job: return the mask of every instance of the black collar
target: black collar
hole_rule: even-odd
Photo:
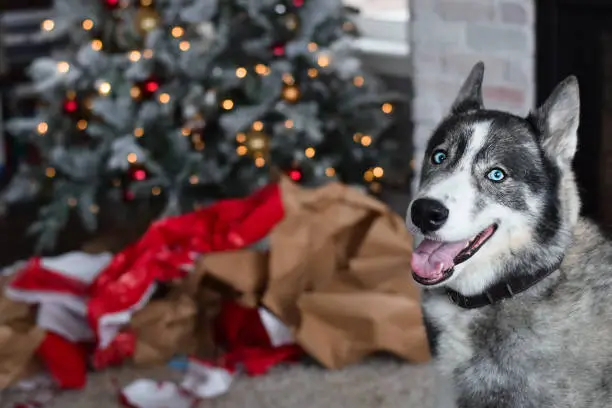
[[[460,307],[466,309],[474,309],[494,304],[504,299],[507,299],[532,287],[555,271],[559,269],[561,261],[549,267],[541,269],[532,274],[517,276],[495,284],[482,294],[471,296],[464,296],[458,292],[450,289],[446,289],[447,296],[451,302]]]

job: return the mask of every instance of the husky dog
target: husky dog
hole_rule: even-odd
[[[509,113],[484,109],[481,90],[485,64],[476,64],[462,86],[449,114],[437,127],[428,143],[418,191],[408,209],[407,225],[422,242],[415,249],[412,260],[413,277],[423,288],[423,311],[437,373],[450,384],[450,402],[460,408],[612,408],[612,246],[593,223],[580,217],[580,201],[571,162],[576,152],[579,117],[579,95],[577,79],[572,76],[561,82],[543,105],[524,118]]]

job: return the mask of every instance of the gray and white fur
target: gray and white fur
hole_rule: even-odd
[[[493,223],[497,229],[488,241],[468,260],[455,266],[451,276],[439,283],[423,285],[423,310],[437,372],[452,388],[452,403],[459,408],[612,408],[612,246],[593,223],[579,216],[580,202],[572,165],[577,146],[579,118],[579,92],[577,79],[572,76],[561,82],[543,105],[525,117],[486,109],[482,99],[483,63],[477,63],[465,81],[448,115],[433,132],[426,151],[419,188],[408,210],[407,225],[415,235],[443,242],[468,240]],[[444,291],[449,288],[466,296],[484,293],[491,285],[517,275],[534,274],[538,269],[556,266],[561,261],[560,267],[533,287],[508,299],[478,309],[463,309],[450,302]],[[448,208],[447,218],[437,230],[424,232],[416,225],[423,225],[410,209],[421,198],[432,199]],[[502,169],[505,177],[501,182],[492,182],[487,176],[491,169]],[[445,151],[445,161],[433,163],[431,155],[441,150]]]

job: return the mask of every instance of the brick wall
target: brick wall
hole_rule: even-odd
[[[483,92],[485,107],[508,110],[520,114],[525,114],[531,109],[535,99],[534,70],[534,9],[533,0],[408,0],[410,4],[410,37],[413,70],[412,74],[414,91],[413,106],[414,131],[413,136],[415,177],[412,185],[415,189],[425,146],[433,128],[447,112],[460,86],[474,63],[481,59],[485,64],[485,76]]]

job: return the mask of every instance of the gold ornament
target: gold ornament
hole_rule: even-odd
[[[136,13],[135,20],[136,29],[140,35],[145,35],[153,30],[159,26],[161,20],[160,16],[155,9],[147,7],[138,9]]]
[[[250,131],[246,136],[245,145],[250,155],[255,158],[262,157],[267,157],[269,150],[269,138],[267,134],[261,131]]]
[[[296,14],[288,14],[285,18],[285,26],[288,30],[293,31],[297,29],[299,24],[299,20]]]

